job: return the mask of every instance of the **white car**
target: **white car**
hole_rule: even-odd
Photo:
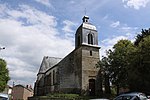
[[[6,94],[0,93],[0,100],[9,100],[9,98],[8,94]]]

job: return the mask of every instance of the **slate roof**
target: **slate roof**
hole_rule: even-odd
[[[57,63],[58,65],[58,61],[59,63],[62,59],[63,58],[54,57],[44,56],[39,70],[38,74],[43,73],[44,73],[50,68],[56,65]]]

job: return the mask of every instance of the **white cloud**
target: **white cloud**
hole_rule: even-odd
[[[63,57],[74,48],[74,43],[72,43],[72,40],[68,40],[64,38],[59,37],[59,34],[57,28],[56,30],[57,24],[56,18],[38,10],[32,7],[25,5],[20,5],[18,9],[9,8],[5,5],[0,5],[1,9],[3,7],[0,12],[0,41],[1,45],[6,47],[6,49],[1,52],[3,57],[7,62],[11,77],[11,81],[10,82],[14,81],[21,82],[20,84],[32,84],[35,80],[37,72],[40,66],[41,61],[43,56],[50,56]]]
[[[23,21],[26,21],[25,25],[26,24],[40,24],[48,26],[53,26],[54,28],[57,24],[54,16],[47,16],[47,14],[43,12],[37,10],[29,6],[25,5],[20,5],[20,9],[18,10],[9,10],[7,13],[12,17],[18,20],[22,18],[22,19],[26,19]]]
[[[116,44],[119,40],[123,39],[127,39],[129,37],[123,36],[117,36],[115,37],[103,40],[102,43],[104,43],[106,45],[112,45]]]
[[[70,2],[71,4],[75,4],[75,1],[71,0]]]
[[[137,10],[138,10],[142,7],[146,7],[146,6],[149,2],[150,0],[122,0],[124,4],[125,3],[127,3],[123,6],[127,7],[131,7],[132,9],[132,7]]]
[[[76,24],[68,20],[64,20],[63,22],[64,26],[62,29],[63,31],[67,33],[71,33],[75,31],[71,28],[76,25]]]
[[[64,26],[62,29],[64,31],[66,38],[70,38],[74,36],[74,32],[73,27],[77,25],[77,24],[73,22],[68,20],[64,20],[63,22]]]
[[[109,26],[115,28],[119,26],[120,24],[120,22],[118,21],[114,22]]]
[[[125,25],[121,27],[120,26],[120,30],[121,30],[126,33],[132,33],[130,32],[135,33],[138,28],[139,27],[130,27],[126,25]]]
[[[106,50],[112,49],[112,48],[119,40],[126,39],[131,40],[131,42],[134,42],[135,41],[135,37],[138,27],[130,27],[126,24],[123,24],[118,21],[114,22],[110,25],[110,26],[117,29],[116,33],[117,32],[125,34],[123,35],[114,35],[109,38],[102,40],[100,44],[101,44],[101,49],[100,53],[101,51],[101,56],[106,56]]]
[[[48,7],[52,7],[52,6],[49,0],[35,0],[35,1],[47,6]]]
[[[101,56],[106,56],[106,50],[107,50],[111,49],[111,51],[113,47],[119,40],[126,39],[131,40],[133,42],[134,41],[134,37],[133,34],[129,33],[127,33],[123,36],[124,35],[120,36],[113,36],[113,37],[102,40],[100,44],[101,44],[101,52],[100,50],[101,54],[100,52]]]
[[[100,44],[101,44],[101,48],[100,52],[101,56],[106,56],[106,51],[110,49],[112,50],[113,45],[116,44],[119,40],[123,39],[127,39],[129,37],[123,36],[113,36],[113,37],[102,40]]]

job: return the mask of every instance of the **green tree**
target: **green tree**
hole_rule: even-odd
[[[103,83],[105,86],[106,91],[109,91],[109,82],[110,82],[117,87],[117,93],[119,93],[119,88],[126,87],[130,89],[130,91],[139,91],[147,93],[150,93],[149,87],[150,85],[150,75],[149,77],[150,69],[150,29],[146,30],[147,29],[143,30],[142,28],[142,32],[139,34],[138,34],[134,43],[134,44],[130,42],[132,41],[126,40],[121,40],[116,43],[113,47],[113,50],[111,50],[107,51],[106,57],[102,57],[102,58],[98,63],[98,67],[100,67],[100,70],[103,81]]]
[[[130,42],[132,41],[126,40],[121,40],[119,41],[113,46],[113,50],[108,50],[106,55],[107,55],[106,57],[102,57],[102,58],[98,64],[100,68],[101,73],[103,73],[104,87],[105,85],[106,92],[109,92],[110,90],[109,82],[110,82],[117,87],[117,93],[119,93],[119,88],[128,88],[129,86],[129,76],[128,78],[129,74],[130,64],[132,61],[133,56],[131,56],[136,50],[133,43]]]
[[[132,60],[133,57],[131,55],[136,50],[133,43],[130,42],[132,41],[126,40],[121,40],[119,41],[113,46],[113,50],[108,50],[106,56],[107,57],[102,57],[102,58],[98,63],[99,68],[100,66],[100,70],[103,76],[103,82],[105,87],[106,93],[110,93],[110,84],[109,84],[110,82],[117,87],[117,93],[119,93],[119,88],[128,88],[129,86],[129,81],[128,83],[129,79],[128,78],[130,64]]]
[[[111,58],[110,60],[109,57],[108,58],[110,52],[112,51],[110,50],[108,51],[107,52],[107,57],[102,57],[102,59],[97,63],[97,67],[101,68],[100,69],[100,74],[99,74],[101,77],[102,84],[100,85],[104,84],[105,90],[105,94],[111,94],[110,85],[110,80],[111,68],[110,70],[111,67],[110,62]],[[101,87],[102,89],[102,86]]]
[[[150,35],[148,35],[143,38],[142,39],[138,44],[136,54],[134,54],[135,56],[134,55],[134,60],[131,65],[132,65],[131,70],[130,68],[130,72],[131,74],[129,75],[133,77],[130,77],[130,89],[133,91],[140,91],[148,93],[150,93],[149,87],[150,85],[150,75],[149,77],[150,69]]]
[[[5,60],[1,59],[0,60],[0,92],[4,90],[5,86],[6,86],[9,79],[10,79],[9,76],[9,72],[7,68],[6,67],[7,64],[6,64]]]
[[[150,27],[147,31],[147,29],[142,29],[141,33],[136,36],[136,39],[134,43],[137,47],[138,46],[140,42],[141,41],[146,37],[150,35]]]
[[[129,87],[128,80],[129,82],[128,75],[129,77],[128,73],[129,74],[128,72],[130,63],[132,59],[131,60],[132,55],[131,57],[132,52],[134,52],[135,48],[133,44],[134,43],[130,43],[132,42],[128,40],[121,40],[117,42],[118,43],[114,45],[113,49],[114,49],[111,55],[112,63],[111,61],[112,71],[112,83],[117,86],[117,93],[119,93],[119,88],[123,87],[124,88],[125,88]]]

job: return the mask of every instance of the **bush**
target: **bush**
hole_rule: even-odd
[[[56,99],[67,100],[89,100],[85,97],[82,97],[78,94],[61,94],[55,93],[57,94],[49,94],[47,95],[49,99],[50,98]]]

